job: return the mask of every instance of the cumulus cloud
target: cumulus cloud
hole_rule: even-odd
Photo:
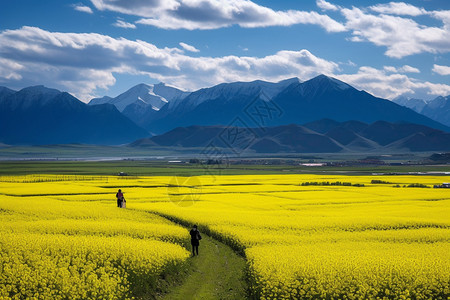
[[[365,66],[360,68],[356,74],[347,74],[337,75],[336,77],[350,84],[359,89],[365,90],[376,96],[388,99],[392,99],[401,95],[407,95],[412,97],[428,99],[440,95],[446,95],[450,94],[450,85],[444,84],[438,84],[411,78],[404,74],[392,73],[392,69],[388,67],[381,70],[374,68]]]
[[[91,8],[90,7],[78,4],[79,5],[73,5],[73,8],[78,11],[86,13],[93,14],[93,12]]]
[[[326,10],[336,11],[339,10],[339,7],[324,0],[317,0],[316,3],[316,5],[320,8],[325,11]]]
[[[127,29],[136,29],[136,25],[131,23],[126,22],[120,19],[117,19],[115,23],[114,22],[113,26]]]
[[[82,100],[89,100],[98,88],[106,89],[115,83],[114,73],[121,73],[143,75],[177,86],[193,89],[209,86],[223,82],[246,81],[260,79],[274,81],[296,76],[304,80],[322,73],[331,75],[339,69],[337,64],[318,57],[306,50],[292,51],[282,51],[263,57],[238,56],[208,57],[194,57],[184,54],[177,48],[161,48],[141,40],[134,41],[123,38],[116,38],[94,33],[69,33],[51,32],[35,27],[24,27],[16,30],[7,30],[0,32],[0,52],[2,56],[0,62],[0,83],[8,82],[8,86],[13,86],[16,79],[22,86],[44,84],[71,92]]]
[[[12,60],[5,59],[0,57],[0,80],[4,79],[5,83],[11,80],[20,80],[23,78],[22,77],[19,73],[23,68],[24,70],[24,66]]]
[[[89,100],[94,96],[98,88],[107,89],[116,83],[115,74],[145,75],[150,78],[192,90],[224,82],[262,80],[277,81],[291,77],[298,77],[304,81],[322,73],[334,76],[358,88],[363,89],[379,97],[392,98],[404,94],[415,96],[446,95],[450,94],[450,86],[445,84],[436,84],[415,79],[401,73],[416,73],[420,70],[408,65],[397,67],[387,66],[381,70],[365,66],[359,68],[357,73],[337,75],[340,71],[339,64],[316,56],[307,50],[290,51],[284,50],[262,57],[228,55],[219,57],[210,57],[206,56],[194,57],[177,48],[160,48],[150,43],[140,40],[131,40],[92,33],[68,33],[52,32],[34,27],[24,27],[14,30],[0,31],[0,85],[6,85],[13,88],[42,84],[68,91],[83,100]],[[435,65],[433,71],[447,75],[450,67]]]
[[[408,65],[404,65],[404,66],[398,69],[398,72],[403,73],[420,73],[420,70],[419,69]]]
[[[419,8],[413,5],[402,2],[389,2],[391,3],[383,4],[378,4],[370,7],[371,10],[377,12],[377,13],[401,15],[416,16],[422,15],[427,13],[427,11],[423,8]]]
[[[442,21],[445,25],[447,29],[449,28],[450,24],[450,10],[441,10],[439,11],[433,11],[428,14],[432,15],[435,18]]]
[[[397,68],[396,68],[392,66],[386,66],[382,69],[384,69],[384,71],[392,73],[420,73],[420,70],[414,67],[408,65],[404,65],[404,66]]]
[[[395,73],[397,72],[397,68],[396,68],[392,66],[385,66],[383,67],[384,71],[391,73]]]
[[[200,50],[191,45],[187,44],[183,42],[180,42],[179,45],[184,49],[187,51],[194,52],[200,52]]]
[[[132,1],[120,0],[90,0],[98,10],[108,10],[131,15],[142,17],[137,23],[153,26],[165,29],[186,29],[190,30],[201,29],[215,29],[237,25],[248,28],[275,26],[288,26],[296,24],[310,24],[319,25],[329,32],[340,32],[345,30],[343,25],[328,16],[313,12],[300,11],[296,10],[278,11],[257,4],[249,0],[171,0],[162,1],[156,0],[136,0]]]
[[[375,45],[388,48],[385,53],[388,57],[398,58],[421,53],[446,53],[450,51],[450,10],[428,11],[423,8],[403,2],[392,2],[374,5],[367,7],[355,7],[347,8],[339,6],[325,0],[316,0],[316,5],[324,11],[339,11],[345,19],[345,25],[324,14],[313,11],[290,10],[278,11],[261,5],[249,0],[164,0],[90,0],[97,10],[116,12],[141,17],[134,24],[119,22],[115,25],[130,28],[136,24],[142,24],[170,30],[183,29],[193,30],[200,29],[214,29],[228,27],[235,25],[246,28],[250,28],[274,26],[290,26],[296,24],[310,24],[320,26],[328,32],[341,32],[348,31],[351,35],[346,39],[355,42],[369,42]],[[425,23],[423,18],[429,18],[442,22],[442,26]]]
[[[438,65],[434,64],[433,67],[432,71],[440,75],[450,75],[450,66],[446,66]]]
[[[376,15],[368,13],[358,8],[354,7],[351,9],[345,8],[340,11],[347,20],[345,24],[346,28],[352,31],[353,36],[350,40],[355,42],[368,41],[378,46],[382,46],[387,47],[386,55],[395,58],[401,58],[406,56],[425,52],[434,53],[446,53],[450,51],[450,17],[447,12],[435,12],[430,15],[443,21],[444,25],[441,27],[426,26],[418,23],[412,19],[403,17],[384,14]]]

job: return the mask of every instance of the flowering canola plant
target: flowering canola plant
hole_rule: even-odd
[[[263,175],[197,176],[194,181],[174,180],[169,176],[137,177],[133,178],[68,176],[64,177],[40,176],[35,179],[31,176],[0,178],[0,189],[4,195],[0,205],[0,256],[0,297],[25,298],[68,298],[126,298],[138,294],[141,289],[158,290],[157,274],[179,269],[186,257],[187,230],[160,216],[185,224],[198,224],[200,230],[226,243],[247,258],[249,286],[253,298],[264,299],[450,299],[450,192],[446,189],[432,189],[432,185],[450,181],[449,176],[381,176],[303,175]],[[119,187],[126,193],[127,209],[116,209],[114,195]],[[310,184],[348,182],[353,185]],[[181,186],[173,187],[174,182],[179,182]]]
[[[253,175],[249,176],[202,176],[197,179],[202,185],[200,194],[197,187],[192,187],[198,198],[190,205],[179,205],[179,201],[174,201],[174,197],[182,197],[179,192],[174,195],[161,196],[136,203],[138,209],[154,211],[182,222],[200,224],[200,229],[227,243],[247,258],[250,289],[255,298],[266,299],[449,299],[450,295],[450,193],[448,189],[433,189],[432,185],[450,181],[450,177],[434,176],[353,176],[319,175]],[[354,186],[334,185],[301,185],[305,182],[351,182]],[[408,188],[407,185],[418,183],[429,188]],[[384,183],[371,183],[376,180]]]
[[[0,295],[0,299],[118,299],[151,297],[165,289],[167,284],[160,278],[166,274],[179,272],[189,255],[185,247],[188,241],[188,234],[187,230],[154,214],[115,207],[115,194],[112,189],[107,189],[100,187],[107,181],[103,178],[87,181],[79,176],[63,178],[39,175],[35,181],[32,176],[0,178],[0,189],[4,194],[0,203]]]

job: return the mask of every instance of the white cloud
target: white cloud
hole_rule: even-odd
[[[142,24],[170,30],[183,29],[193,30],[200,29],[214,29],[228,27],[235,25],[246,28],[277,26],[289,26],[297,24],[308,24],[320,26],[329,32],[341,32],[348,31],[352,34],[346,39],[355,42],[369,42],[375,45],[388,48],[385,53],[388,57],[398,58],[421,53],[450,53],[450,10],[429,11],[405,2],[392,2],[374,5],[364,8],[359,7],[345,8],[324,0],[316,0],[317,7],[325,11],[340,11],[346,20],[345,25],[326,15],[313,11],[290,10],[278,11],[258,4],[249,0],[135,0],[90,0],[95,8],[140,17],[138,21],[132,24],[121,22],[117,24],[132,26],[136,24]],[[424,18],[429,18],[441,21],[443,26],[424,24]]]
[[[275,11],[269,8],[257,4],[249,0],[168,0],[164,1],[152,0],[135,0],[131,2],[126,0],[90,0],[98,10],[108,10],[131,15],[142,17],[137,23],[167,29],[186,29],[190,30],[201,29],[215,29],[237,25],[248,28],[275,26],[288,26],[296,24],[310,24],[319,25],[329,32],[339,32],[345,30],[344,26],[326,15],[322,15],[316,12],[310,12],[294,10],[280,11]]]
[[[136,25],[131,23],[126,22],[120,19],[117,19],[115,23],[114,22],[113,26],[127,29],[136,29]]]
[[[448,30],[448,26],[450,26],[450,10],[442,10],[438,11],[433,11],[429,13],[435,18],[442,21],[446,26]]]
[[[91,8],[87,6],[81,5],[73,5],[73,8],[78,11],[86,13],[93,14],[93,12]]]
[[[444,12],[429,14],[434,17],[438,18],[444,22],[444,26],[440,27],[433,27],[422,25],[412,19],[384,14],[378,15],[369,14],[358,8],[354,7],[351,9],[343,8],[341,12],[347,20],[345,27],[352,32],[352,36],[351,41],[368,41],[378,46],[382,46],[387,47],[386,55],[395,58],[401,58],[410,55],[427,52],[432,53],[446,53],[450,51],[450,26],[448,22],[450,18],[449,14]]]
[[[180,42],[179,45],[184,49],[187,51],[194,52],[200,52],[200,50],[191,45],[187,44],[183,42]]]
[[[402,2],[391,2],[387,4],[378,4],[370,7],[371,10],[377,12],[377,13],[401,15],[416,16],[422,15],[427,13],[426,9],[416,7],[416,6]]]
[[[405,65],[399,68],[396,68],[392,66],[384,66],[384,71],[391,73],[420,73],[420,70],[414,67],[407,65]]]
[[[16,30],[7,30],[0,32],[0,50],[1,56],[0,65],[9,64],[8,73],[0,72],[0,83],[12,86],[20,85],[24,86],[42,84],[68,91],[84,100],[90,99],[97,88],[107,88],[115,83],[114,73],[120,73],[142,75],[177,86],[194,89],[225,82],[254,80],[258,79],[276,81],[296,76],[304,80],[322,73],[331,75],[339,69],[337,64],[315,56],[307,50],[293,51],[282,51],[263,57],[238,56],[208,57],[192,57],[181,52],[176,48],[159,48],[152,44],[139,40],[134,41],[91,33],[67,33],[51,32],[34,27],[23,27]]]
[[[177,0],[166,0],[162,1],[158,0],[135,0],[131,1],[127,0],[91,0],[92,4],[99,10],[103,11],[106,10],[113,11],[125,14],[138,16],[143,17],[151,17],[167,10],[173,10],[180,6]]]
[[[348,60],[346,64],[349,66],[354,67],[358,66],[357,65],[357,64],[350,60]]]
[[[398,69],[398,72],[403,73],[420,73],[420,70],[419,69],[408,65],[404,65],[404,66]]]
[[[446,66],[438,65],[434,64],[433,67],[432,71],[440,75],[450,75],[450,66]]]
[[[339,7],[324,0],[316,0],[316,5],[323,10],[327,10],[336,11],[340,8]]]
[[[24,66],[18,63],[11,60],[5,59],[4,59],[0,57],[0,81],[2,78],[7,80],[6,81],[6,82],[10,80],[22,80],[22,76],[18,73],[24,68]]]
[[[450,94],[450,85],[426,82],[409,77],[401,72],[408,73],[420,71],[415,68],[407,65],[400,67],[387,66],[381,70],[365,66],[359,68],[356,74],[335,75],[340,72],[338,63],[319,58],[307,50],[291,51],[284,50],[262,57],[243,56],[201,57],[191,56],[177,48],[161,48],[141,40],[131,40],[92,33],[67,33],[51,32],[34,27],[24,27],[16,30],[0,31],[0,85],[6,85],[14,88],[42,84],[70,92],[81,99],[88,100],[93,97],[97,88],[107,89],[116,83],[115,74],[123,74],[146,75],[153,79],[192,90],[224,82],[262,80],[277,81],[291,77],[298,77],[304,81],[321,73],[334,76],[356,87],[383,98],[392,98],[404,94],[418,97]],[[443,66],[435,65],[433,71],[448,70]]]
[[[391,68],[381,70],[374,68],[365,66],[360,68],[356,74],[348,74],[336,75],[336,77],[352,85],[356,88],[365,90],[374,95],[382,98],[391,99],[401,95],[407,95],[413,97],[425,99],[435,97],[439,95],[446,95],[450,94],[450,85],[444,84],[436,84],[411,78],[404,74],[393,73]]]
[[[397,68],[396,68],[392,66],[385,66],[383,67],[384,71],[391,73],[395,73],[397,72]]]

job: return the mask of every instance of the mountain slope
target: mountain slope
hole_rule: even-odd
[[[427,104],[427,102],[425,100],[421,99],[410,98],[403,96],[401,96],[391,100],[395,103],[399,105],[407,107],[419,113],[420,113]]]
[[[238,118],[249,126],[276,126],[290,124],[302,124],[326,118],[335,120],[340,122],[354,120],[366,123],[370,123],[380,120],[391,122],[405,122],[421,124],[443,130],[450,130],[450,128],[416,112],[387,100],[375,97],[363,91],[359,91],[344,82],[326,76],[321,75],[302,83],[297,79],[292,79],[276,83],[271,83],[260,81],[227,83],[193,92],[183,99],[164,106],[157,112],[149,112],[141,117],[139,124],[150,131],[159,134],[178,127],[187,127],[193,125],[227,125],[236,126],[232,122]],[[249,114],[249,108],[258,110],[259,115],[255,117]],[[262,120],[261,115],[273,113],[272,117]],[[264,103],[274,111],[271,112],[263,107]]]
[[[405,122],[421,124],[431,127],[444,130],[449,130],[449,128],[441,124],[411,110],[396,104],[388,100],[377,98],[363,91],[358,91],[350,86],[328,77],[322,75],[302,83],[292,85],[273,99],[283,110],[283,116],[276,121],[273,125],[280,125],[284,123],[304,123],[327,118],[339,121],[355,120],[367,123],[371,123],[380,120],[391,122]]]
[[[163,83],[153,85],[139,84],[131,88],[125,92],[114,98],[106,96],[102,98],[95,98],[90,101],[88,105],[95,105],[107,103],[115,105],[119,111],[139,125],[142,123],[142,119],[147,115],[158,111],[169,102],[182,99],[190,93],[185,92],[173,87],[166,85]]]
[[[438,97],[427,103],[427,105],[422,109],[421,113],[436,121],[440,122],[445,125],[450,126],[450,96],[446,96],[448,97]]]
[[[23,89],[1,99],[0,104],[0,142],[7,144],[52,144],[75,143],[104,144],[123,144],[147,136],[147,132],[122,115],[113,105],[105,104],[94,106],[89,106],[67,93],[41,86],[36,86]]]
[[[151,112],[144,116],[139,124],[152,132],[158,133],[162,133],[177,127],[195,125],[225,125],[230,123],[233,119],[239,115],[244,115],[246,107],[256,100],[260,98],[264,100],[268,100],[276,95],[290,84],[299,82],[299,78],[293,78],[274,83],[262,81],[225,83],[193,92],[183,99],[171,102],[165,106],[158,112]]]
[[[241,153],[245,150],[258,153],[325,153],[348,152],[394,151],[450,151],[450,133],[445,132],[417,124],[395,123],[380,121],[368,124],[357,121],[340,122],[324,119],[313,123],[314,127],[321,129],[323,133],[315,131],[307,127],[312,123],[302,126],[293,124],[273,127],[257,128],[249,128],[222,126],[200,126],[178,127],[164,134],[150,138],[139,140],[131,144],[132,147],[152,147],[156,146],[173,147],[200,148],[200,152],[208,155],[208,150],[224,149],[213,153]],[[326,131],[322,130],[327,127]]]
[[[310,130],[301,126],[292,124],[283,126],[262,129],[248,129],[235,127],[217,126],[198,126],[182,127],[176,128],[164,134],[147,139],[138,140],[130,145],[134,147],[146,147],[155,145],[170,147],[202,147],[206,148],[213,144],[216,147],[228,149],[230,151],[240,152],[248,148],[256,152],[266,153],[285,152],[337,152],[343,150],[337,143],[326,136]],[[230,132],[233,133],[239,132],[239,142],[235,144],[233,138],[226,138]]]
[[[0,101],[4,98],[11,95],[15,93],[16,91],[10,89],[5,87],[0,86]]]
[[[447,126],[450,126],[450,96],[445,97],[439,96],[432,100],[427,102],[423,100],[419,99],[409,99],[405,97],[400,97],[392,101],[398,104],[412,109],[413,110],[430,118]]]

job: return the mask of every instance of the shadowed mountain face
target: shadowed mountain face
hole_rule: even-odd
[[[160,134],[177,127],[186,127],[194,125],[232,125],[234,118],[240,118],[249,126],[274,126],[290,124],[302,124],[326,118],[335,120],[340,122],[352,120],[368,123],[379,121],[416,123],[443,130],[449,130],[449,128],[422,115],[388,100],[377,98],[363,91],[359,91],[347,84],[336,79],[321,75],[305,82],[301,82],[297,79],[292,79],[276,83],[257,81],[244,83],[240,82],[219,85],[194,92],[182,99],[165,105],[158,111],[150,111],[140,118],[138,124],[152,132]],[[259,124],[247,114],[256,101],[263,101],[277,108],[277,116],[272,118],[266,118],[263,124]]]
[[[415,133],[422,132],[424,136],[419,135],[409,141],[411,148],[420,149],[412,144],[430,137],[432,128],[449,132],[450,128],[410,109],[355,89],[349,85],[336,79],[321,75],[305,82],[293,78],[275,83],[260,81],[226,83],[189,93],[163,84],[151,85],[139,84],[115,98],[106,97],[93,99],[88,106],[69,94],[40,86],[27,88],[18,92],[5,88],[0,88],[0,143],[13,144],[84,143],[99,144],[117,144],[126,143],[148,135],[147,130],[153,133],[161,134],[179,127],[196,128],[191,126],[212,127],[202,133],[207,137],[220,128],[260,128],[261,133],[254,149],[268,149],[284,151],[334,151],[386,147]],[[445,114],[447,99],[442,97],[432,103]],[[182,133],[179,139],[196,146],[203,137],[192,136],[189,142]],[[282,131],[272,137],[272,127]],[[438,145],[440,139],[430,141],[430,145]],[[286,124],[306,124],[301,127]],[[257,140],[248,135],[250,141]]]
[[[392,101],[398,104],[410,108],[415,111],[428,117],[447,126],[450,126],[450,96],[445,97],[439,96],[432,100],[427,102],[423,100],[419,99],[409,99],[405,97],[400,97]]]
[[[5,87],[0,87],[0,100],[15,93],[16,91],[9,89]]]
[[[202,125],[227,125],[234,119],[239,116],[245,115],[246,109],[254,102],[261,98],[266,101],[275,96],[292,83],[299,83],[299,78],[293,78],[275,83],[262,81],[225,83],[193,92],[184,98],[169,102],[158,111],[146,111],[146,115],[141,118],[138,124],[152,132],[157,133],[162,133],[177,127],[183,126]]]
[[[122,144],[148,136],[147,132],[122,115],[113,105],[108,104],[89,106],[69,94],[40,86],[36,86],[23,89],[17,92],[9,93],[0,97],[0,142],[7,144],[52,144],[75,143],[102,144]]]
[[[448,97],[438,97],[431,101],[422,109],[421,113],[436,121],[440,122],[445,125],[450,126],[450,96],[446,96]]]
[[[248,148],[257,152],[264,153],[287,152],[337,152],[342,150],[342,147],[325,135],[319,134],[299,125],[287,125],[277,127],[252,129],[246,128],[217,126],[201,126],[181,127],[170,131],[164,134],[147,139],[139,140],[130,145],[134,147],[143,147],[155,145],[170,147],[202,147],[206,148],[210,147],[225,148],[239,153]]]
[[[352,120],[368,123],[379,121],[416,123],[443,130],[448,130],[448,128],[437,122],[430,119],[411,110],[384,99],[377,98],[363,91],[359,91],[346,84],[331,78],[321,75],[306,82],[292,85],[290,86],[273,99],[284,112],[283,117],[279,119],[279,122],[297,123],[299,124],[327,118],[342,122]]]
[[[192,148],[197,147],[205,149],[216,148],[224,148],[228,151],[239,153],[245,150],[260,153],[294,152],[301,153],[369,152],[382,150],[397,151],[450,151],[450,133],[448,133],[421,125],[404,123],[394,123],[379,121],[369,124],[356,121],[339,122],[327,119],[302,125],[287,125],[272,127],[248,128],[220,126],[201,126],[179,127],[164,134],[147,139],[138,140],[130,145],[134,147],[151,147],[155,146]]]

